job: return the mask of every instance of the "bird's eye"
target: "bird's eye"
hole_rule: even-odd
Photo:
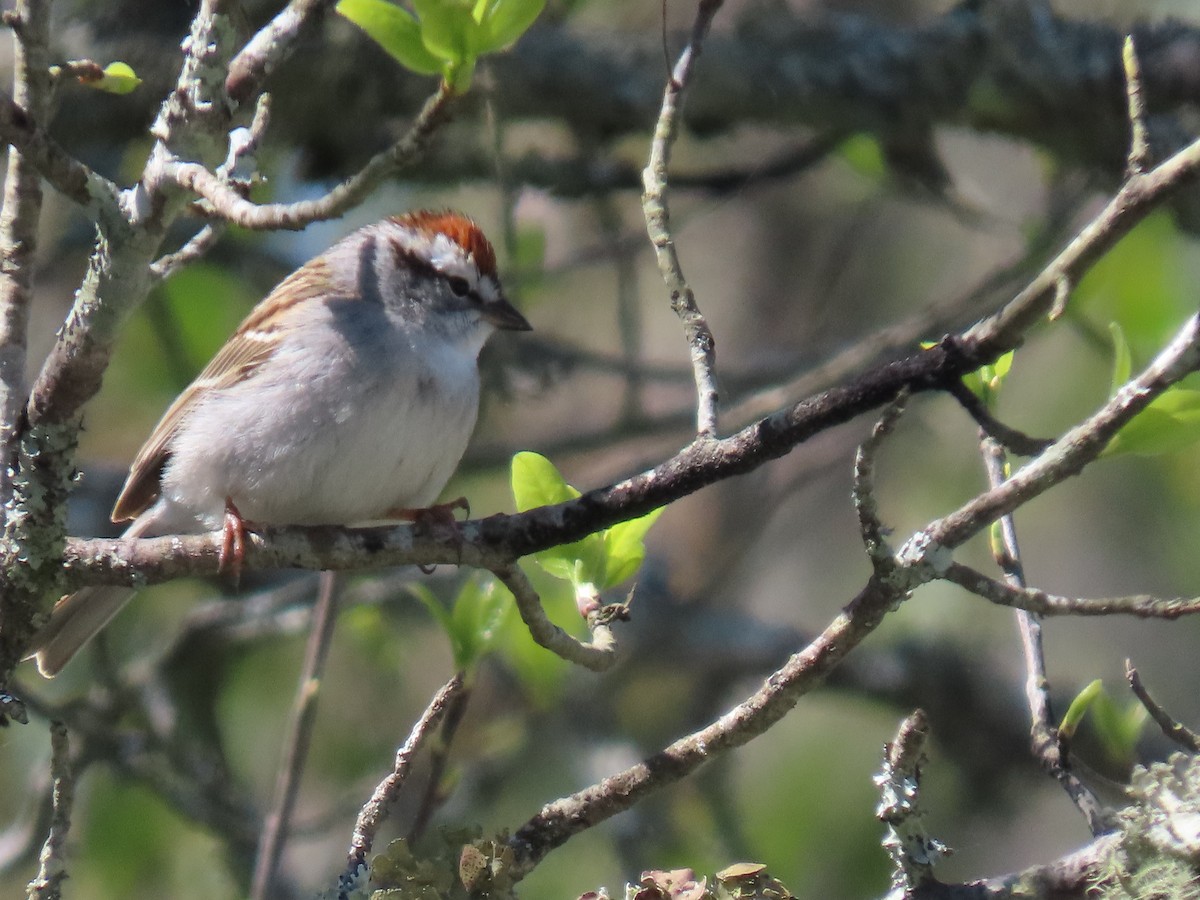
[[[467,279],[459,276],[453,276],[448,279],[449,287],[454,294],[461,297],[470,293],[471,287]]]

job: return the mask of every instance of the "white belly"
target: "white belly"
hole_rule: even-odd
[[[314,341],[313,334],[288,336],[277,352],[247,380],[210,396],[189,414],[172,446],[172,455],[163,477],[164,498],[191,511],[206,528],[218,527],[227,496],[247,521],[276,524],[350,524],[382,519],[393,509],[425,507],[434,502],[459,462],[475,425],[479,390],[476,360],[460,348],[441,343],[417,347],[382,314],[368,326],[370,346],[351,353],[344,334],[331,331],[332,339]]]

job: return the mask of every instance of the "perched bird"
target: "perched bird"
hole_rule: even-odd
[[[494,330],[530,330],[529,322],[502,296],[493,249],[479,227],[460,213],[423,211],[386,219],[354,232],[291,274],[257,305],[204,370],[171,405],[135,459],[112,514],[113,522],[132,521],[124,536],[137,537],[226,529],[225,553],[239,554],[243,521],[281,525],[342,525],[409,517],[434,502],[459,463],[475,425],[480,390],[478,355]],[[51,677],[124,606],[133,592],[122,586],[87,587],[61,599],[30,647],[42,674]]]

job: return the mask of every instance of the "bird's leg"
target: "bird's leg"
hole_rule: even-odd
[[[471,505],[463,495],[450,501],[424,508],[396,508],[388,511],[386,517],[406,521],[411,521],[416,529],[424,530],[431,533],[441,530],[448,531],[454,538],[461,538],[454,510],[462,510],[469,518]],[[429,574],[434,571],[435,566],[417,565],[423,574]]]
[[[245,555],[246,533],[246,523],[230,497],[226,497],[222,529],[223,537],[219,560],[219,572],[230,577],[235,588],[238,586]]]
[[[389,510],[386,514],[387,518],[413,522],[416,525],[432,529],[436,527],[453,528],[457,529],[457,521],[455,517],[455,510],[462,510],[469,518],[470,512],[470,504],[463,495],[453,500],[423,508],[412,508],[400,507]]]

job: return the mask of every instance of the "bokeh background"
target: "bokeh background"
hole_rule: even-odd
[[[450,206],[469,211],[496,242],[508,291],[536,326],[533,335],[500,335],[486,353],[488,395],[471,451],[445,496],[468,495],[474,516],[513,510],[507,463],[518,449],[545,453],[579,489],[600,486],[662,460],[689,440],[693,398],[686,347],[645,239],[636,185],[610,188],[598,174],[643,165],[651,119],[603,134],[535,115],[506,116],[473,104],[433,148],[430,162],[344,219],[285,235],[228,234],[208,258],[163,284],[126,324],[103,389],[87,413],[72,533],[101,535],[126,466],[166,406],[277,279],[351,229],[401,209]],[[821,367],[856,347],[864,363],[895,350],[872,336],[933,306],[945,311],[908,349],[999,305],[1102,205],[1116,173],[1019,134],[939,119],[927,143],[945,178],[896,161],[878,135],[855,130],[785,177],[766,177],[780,153],[820,142],[830,131],[781,116],[682,136],[673,165],[682,174],[736,173],[731,183],[675,190],[671,213],[684,268],[717,338],[724,431],[746,424],[755,404],[796,396],[791,379],[822,387]],[[1084,819],[1027,755],[1020,651],[1012,614],[948,586],[923,588],[861,647],[848,665],[765,736],[553,853],[520,888],[525,898],[566,898],[604,886],[615,896],[644,869],[689,866],[708,874],[736,861],[761,861],[801,898],[868,897],[883,894],[889,876],[871,779],[900,718],[919,704],[930,711],[934,737],[924,796],[931,831],[957,851],[937,871],[948,882],[1044,863],[1088,841]],[[546,803],[628,765],[733,706],[853,597],[869,572],[849,498],[852,452],[872,424],[864,418],[819,436],[784,458],[671,505],[653,529],[617,668],[603,675],[574,670],[530,644],[514,615],[506,618],[454,741],[437,824],[512,831]],[[193,580],[146,590],[97,645],[52,683],[26,672],[21,683],[35,709],[75,716],[87,756],[78,787],[67,897],[242,897],[255,821],[271,798],[316,580],[310,573],[248,578],[239,592]],[[454,672],[447,638],[406,586],[417,580],[449,603],[474,572],[358,574],[347,582],[281,896],[328,889],[341,869],[353,819],[432,693]],[[1029,582],[1066,595],[1191,594],[1200,580],[1194,535],[1200,491],[1193,450],[1104,460],[1017,513]],[[1164,210],[1143,223],[1079,286],[1063,319],[1037,329],[1019,353],[998,407],[1001,419],[1032,434],[1054,437],[1108,398],[1113,358],[1108,323],[1119,322],[1139,366],[1195,308],[1200,252],[1186,222]],[[283,200],[315,195],[402,129],[410,109],[375,108],[381,94],[415,98],[430,85],[405,76],[347,23],[333,17],[275,89],[277,121],[259,161],[269,180],[255,196]],[[146,134],[192,4],[60,3],[59,56],[128,59],[148,83],[124,99],[65,90],[53,128],[62,141],[112,178],[133,179],[150,144]],[[1185,722],[1199,722],[1197,623],[1062,619],[1046,623],[1047,660],[1058,709],[1092,679],[1104,679],[1116,716],[1129,714],[1123,660],[1131,657],[1160,701]],[[985,488],[975,427],[950,398],[920,396],[882,453],[877,474],[881,515],[898,540]],[[0,733],[1,889],[14,895],[35,871],[29,852],[48,746],[44,719]],[[92,231],[74,209],[51,196],[46,208],[30,360],[45,354],[85,267]],[[917,29],[950,14],[950,3],[728,2],[714,30],[727,38],[753,16]],[[656,3],[587,0],[550,6],[548,30],[527,36],[658,43],[662,9]],[[1107,34],[1176,16],[1182,29],[1200,27],[1194,3],[1078,1],[1043,8]],[[1168,752],[1149,727],[1134,746],[1116,747],[1086,722],[1076,752],[1086,779],[1111,798],[1131,765]],[[530,173],[533,151],[545,162],[588,163],[597,182],[583,192]],[[346,122],[304,116],[305,90],[321,96],[326,73],[345,89]],[[419,769],[384,833],[405,835],[419,806],[427,769]],[[453,176],[465,135],[489,151],[483,170]],[[579,631],[569,596],[540,579],[553,618]],[[668,44],[678,49],[695,5],[667,4]],[[246,3],[247,21],[261,22],[270,5]],[[504,96],[501,66],[480,81]],[[982,543],[961,558],[989,569]],[[1197,99],[1176,109],[1185,128]]]

